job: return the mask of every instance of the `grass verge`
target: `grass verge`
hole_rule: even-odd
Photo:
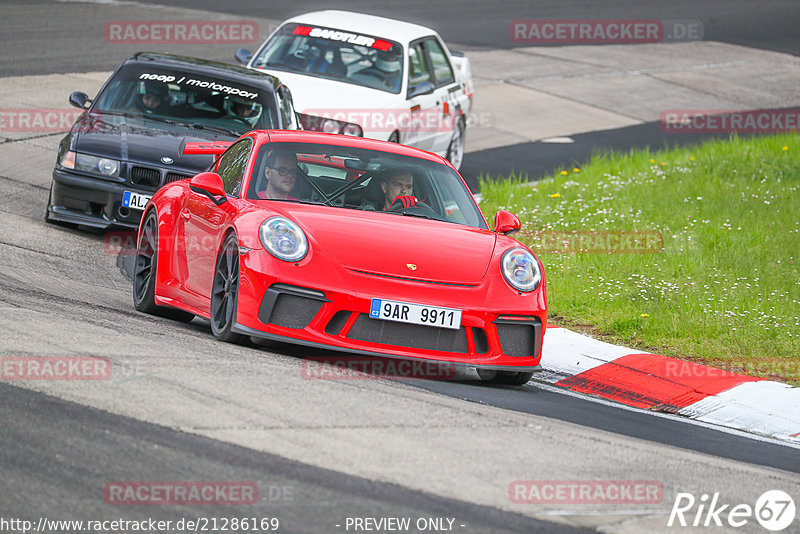
[[[700,146],[663,151],[597,154],[582,168],[561,169],[551,177],[532,183],[519,174],[499,180],[481,179],[482,208],[487,215],[504,208],[518,215],[524,228],[517,237],[538,253],[547,271],[549,315],[556,324],[585,330],[608,341],[726,369],[800,385],[800,271],[797,257],[800,252],[800,136],[792,134],[708,142]]]

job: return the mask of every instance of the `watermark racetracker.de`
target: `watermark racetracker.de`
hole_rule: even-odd
[[[515,44],[635,44],[682,41],[695,41],[703,39],[704,29],[702,21],[697,19],[664,20],[652,19],[518,19],[511,22],[508,30],[510,40]]]
[[[159,532],[175,533],[182,532],[280,532],[280,520],[276,517],[253,516],[241,517],[220,517],[212,516],[188,517],[166,520],[150,517],[135,519],[118,518],[114,519],[56,519],[45,517],[39,517],[38,521],[32,521],[27,519],[0,517],[0,532],[17,532],[24,534],[31,532],[46,533],[71,533],[84,532],[96,534],[130,532],[154,533]]]

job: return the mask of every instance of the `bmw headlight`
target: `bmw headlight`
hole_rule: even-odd
[[[264,221],[261,225],[259,231],[259,236],[262,243],[266,250],[279,259],[290,262],[298,261],[307,255],[308,248],[308,241],[302,230],[293,222],[283,217],[275,216]]]
[[[77,153],[75,160],[75,169],[86,172],[115,178],[119,176],[120,163],[116,160],[89,155],[85,154]]]
[[[541,280],[541,273],[538,262],[534,256],[526,250],[521,248],[512,248],[505,252],[502,257],[501,264],[501,269],[504,276],[511,286],[520,291],[529,292],[537,288]]]

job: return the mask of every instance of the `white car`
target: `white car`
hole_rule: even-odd
[[[463,158],[467,118],[472,105],[473,87],[468,59],[458,52],[450,52],[438,34],[430,28],[386,18],[348,12],[328,10],[305,14],[287,20],[271,34],[254,54],[244,49],[236,51],[236,58],[248,67],[278,76],[291,90],[298,116],[304,129],[359,136],[396,142],[430,151],[445,157],[458,169]]]

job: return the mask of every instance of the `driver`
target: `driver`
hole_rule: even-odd
[[[234,118],[239,120],[251,126],[254,126],[260,115],[262,105],[252,100],[245,99],[239,96],[232,96],[230,99],[230,111]]]
[[[138,109],[143,112],[149,114],[162,112],[166,106],[166,100],[169,90],[167,85],[161,82],[153,81],[143,81],[144,90],[143,94],[136,96],[135,104]]]
[[[290,195],[298,177],[302,171],[298,166],[296,156],[293,152],[278,150],[273,150],[267,157],[264,175],[267,181],[266,190],[257,192],[257,197],[262,199],[298,200]]]
[[[401,55],[396,49],[393,45],[388,51],[379,50],[376,55],[374,66],[382,75],[385,87],[390,90],[395,91],[399,89],[400,81],[400,72],[402,68]]]
[[[384,194],[384,205],[382,209],[385,211],[389,209],[399,197],[411,196],[416,204],[416,200],[413,196],[413,176],[409,170],[399,170],[391,171],[381,184],[381,188]],[[405,208],[405,201],[403,203]]]

